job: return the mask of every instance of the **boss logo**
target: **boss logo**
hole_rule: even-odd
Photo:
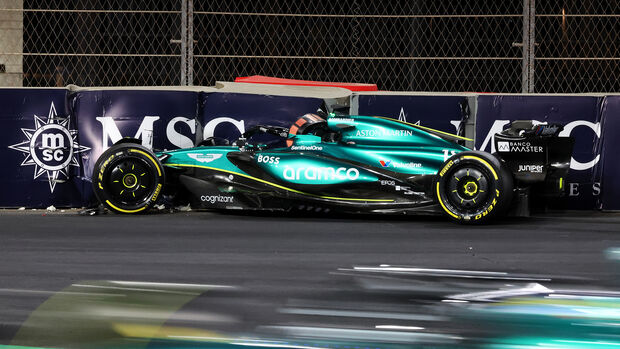
[[[257,160],[258,163],[265,163],[274,164],[278,164],[280,160],[280,157],[258,155]]]

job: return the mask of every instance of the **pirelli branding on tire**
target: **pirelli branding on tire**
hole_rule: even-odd
[[[438,174],[435,190],[438,202],[444,211],[453,219],[463,223],[473,223],[485,221],[497,214],[498,207],[505,205],[506,199],[501,194],[502,192],[512,190],[512,179],[507,177],[501,167],[501,163],[491,155],[474,151],[460,153],[447,161]]]
[[[110,210],[121,213],[139,213],[147,211],[160,197],[165,181],[165,175],[162,165],[150,150],[138,144],[128,143],[115,144],[98,159],[93,172],[97,174],[93,183],[93,188],[98,200]]]
[[[440,176],[443,176],[450,168],[454,163],[453,159],[452,161],[451,159],[443,168],[440,172]]]

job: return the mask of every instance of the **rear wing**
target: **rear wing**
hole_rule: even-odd
[[[564,129],[562,125],[554,124],[536,124],[531,120],[519,120],[511,123],[509,128],[500,133],[495,134],[494,140],[495,144],[496,156],[504,161],[517,182],[525,184],[545,182],[551,185],[544,186],[551,190],[548,194],[555,196],[563,193],[563,180],[569,171],[574,141],[572,137],[559,137],[560,132]]]

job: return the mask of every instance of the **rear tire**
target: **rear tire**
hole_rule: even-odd
[[[157,203],[165,181],[165,175],[163,167],[158,159],[149,149],[137,144],[124,143],[112,146],[101,155],[94,166],[92,183],[95,195],[100,202],[110,210],[119,213],[132,214],[145,212]]]
[[[512,200],[513,186],[513,178],[503,165],[500,160],[487,153],[475,151],[460,152],[447,160],[437,176],[434,189],[438,201],[446,214],[454,221],[465,224],[477,224],[487,222],[495,217],[505,214]]]

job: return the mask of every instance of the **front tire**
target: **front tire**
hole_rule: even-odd
[[[131,214],[146,212],[151,207],[156,204],[165,182],[165,174],[162,165],[155,155],[148,149],[140,145],[131,143],[123,143],[112,146],[99,157],[93,169],[93,189],[98,200],[110,210],[118,213]]]
[[[504,214],[508,208],[512,199],[513,185],[513,180],[511,175],[497,158],[488,153],[473,151],[459,153],[448,159],[438,174],[434,190],[438,201],[446,214],[454,221],[466,224],[475,224],[487,222],[493,218]]]

